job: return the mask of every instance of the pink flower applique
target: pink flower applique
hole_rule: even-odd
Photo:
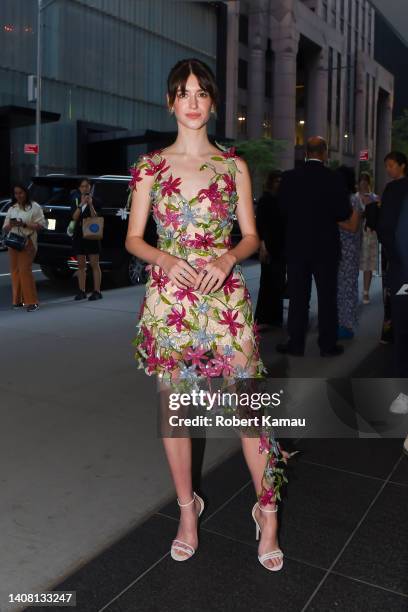
[[[259,326],[257,322],[255,321],[254,320],[253,327],[253,334],[254,332],[255,341],[258,343],[260,340]]]
[[[223,355],[216,353],[210,362],[210,366],[211,376],[230,376],[234,369],[231,363],[233,356],[231,355]]]
[[[215,202],[221,198],[221,195],[219,191],[217,183],[212,183],[208,189],[201,189],[198,193],[198,198],[201,203],[207,196],[211,202]]]
[[[236,185],[234,179],[227,173],[226,173],[222,175],[225,185],[225,190],[229,195],[234,192],[236,191]]]
[[[223,290],[225,295],[231,294],[235,292],[234,291],[240,287],[240,283],[239,279],[235,278],[233,278],[233,274],[231,273],[227,278],[225,282],[224,281]]]
[[[228,217],[228,203],[224,202],[221,200],[215,200],[217,201],[212,201],[209,210],[213,215],[214,219],[215,218],[223,219]]]
[[[186,348],[183,355],[183,359],[186,361],[191,361],[195,365],[201,366],[202,360],[207,360],[208,358],[206,355],[207,349],[200,347],[193,348],[191,346]]]
[[[236,152],[236,148],[234,147],[230,147],[228,150],[221,153],[222,157],[227,158],[225,159],[237,157]]]
[[[259,497],[259,501],[261,505],[265,505],[274,503],[275,501],[275,492],[273,488],[267,490]]]
[[[132,167],[130,168],[131,180],[129,183],[129,188],[137,190],[137,182],[141,181],[142,177],[140,176],[141,172],[141,169],[136,166],[137,167]]]
[[[230,331],[233,336],[237,336],[237,330],[243,327],[243,324],[236,322],[238,315],[238,311],[235,312],[231,309],[221,311],[223,319],[219,319],[219,322],[224,325],[228,325]]]
[[[159,293],[161,293],[165,286],[169,281],[170,280],[161,268],[160,267],[158,272],[153,269],[152,270],[152,276],[153,280],[151,286],[153,287],[157,287]]]
[[[172,225],[175,230],[180,226],[180,215],[176,212],[167,207],[166,207],[165,211],[165,215],[163,219],[163,223],[165,227]]]
[[[177,298],[179,300],[183,300],[186,296],[190,303],[194,305],[197,300],[198,300],[198,296],[194,293],[191,287],[181,289],[177,290],[174,294]]]
[[[178,312],[175,306],[173,306],[170,313],[167,317],[167,325],[171,326],[175,325],[178,332],[182,331],[183,326],[188,329],[189,325],[187,321],[184,320],[186,313],[184,306],[181,307],[181,312]]]
[[[166,195],[170,196],[174,193],[180,193],[180,191],[179,187],[181,183],[181,179],[179,178],[173,178],[172,174],[170,174],[170,177],[161,184],[161,190],[162,196],[166,196]]]
[[[146,168],[145,173],[147,175],[154,176],[157,172],[157,180],[160,180],[163,173],[169,170],[169,166],[165,167],[166,165],[166,160],[163,158],[159,163],[155,164],[152,159],[148,159],[149,166],[150,167]]]
[[[270,448],[270,443],[268,437],[263,433],[261,433],[259,443],[259,452],[260,454],[264,452],[269,452]]]
[[[144,337],[143,342],[140,343],[140,348],[145,349],[148,356],[148,357],[154,354],[155,341],[153,336],[146,326],[144,324],[141,328]]]
[[[188,241],[189,246],[194,248],[207,250],[214,245],[214,236],[209,232],[207,232],[203,235],[195,233],[195,238]]]

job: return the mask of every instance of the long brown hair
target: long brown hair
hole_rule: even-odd
[[[212,101],[215,111],[217,110],[217,106],[219,99],[218,89],[213,71],[206,63],[201,60],[193,58],[181,60],[175,64],[169,73],[167,80],[167,91],[169,98],[169,105],[173,106],[179,87],[184,95],[186,83],[190,74],[195,74],[201,88],[208,93]]]

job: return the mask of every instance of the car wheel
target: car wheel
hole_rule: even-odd
[[[145,284],[148,278],[148,273],[145,269],[147,263],[135,256],[131,256],[128,261],[128,281],[130,285]]]
[[[40,267],[43,274],[50,280],[56,281],[63,280],[68,280],[72,278],[75,272],[75,271],[70,269],[66,266],[51,266],[41,265]]]

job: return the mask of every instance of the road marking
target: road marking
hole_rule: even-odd
[[[1,275],[0,273],[0,277],[11,276],[11,273],[2,273]],[[39,270],[34,270],[31,272],[36,273],[40,273],[43,271]]]

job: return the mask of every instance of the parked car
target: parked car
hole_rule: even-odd
[[[78,268],[77,260],[72,254],[72,240],[67,234],[67,227],[71,219],[70,209],[73,196],[77,191],[80,177],[62,174],[53,174],[33,178],[30,188],[30,196],[41,205],[49,226],[38,234],[38,251],[35,261],[39,264],[44,275],[51,280],[58,280],[70,278]],[[139,258],[128,253],[124,247],[128,224],[128,214],[125,208],[127,200],[130,176],[103,175],[89,177],[93,184],[93,195],[101,202],[104,219],[104,234],[100,259],[101,268],[112,273],[117,284],[129,284],[133,285],[146,282],[148,275],[145,269],[146,263]],[[157,237],[155,221],[150,214],[145,233],[145,240],[152,246],[157,246]],[[233,245],[237,243],[241,236],[238,224],[235,222],[232,237]]]
[[[10,198],[6,199],[4,199],[0,200],[0,250],[6,250],[6,246],[5,248],[3,240],[4,239],[3,232],[3,228],[5,217],[10,206],[12,202]]]
[[[61,174],[33,177],[30,189],[30,196],[42,206],[49,227],[38,234],[38,251],[35,261],[39,264],[44,275],[53,280],[67,279],[73,275],[78,266],[76,259],[72,254],[72,240],[67,234],[67,227],[71,219],[71,202],[77,190],[80,177]],[[104,221],[104,234],[100,259],[101,269],[111,272],[117,284],[135,284],[146,281],[145,262],[127,252],[124,245],[128,226],[128,215],[125,209],[128,193],[129,176],[110,176],[106,175],[90,177],[93,187],[93,195],[101,202]],[[154,220],[150,217],[146,229],[145,238],[148,243],[155,246],[157,242],[157,238]]]

